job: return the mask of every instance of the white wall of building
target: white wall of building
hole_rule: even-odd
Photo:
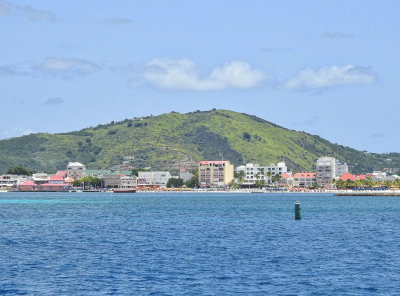
[[[249,163],[243,166],[236,167],[236,172],[244,171],[244,180],[243,185],[253,185],[258,180],[264,180],[266,184],[271,183],[273,176],[277,174],[281,175],[288,172],[286,164],[284,162],[280,162],[276,165],[272,163],[268,166],[260,166],[259,164],[255,164]]]
[[[69,177],[76,180],[81,178],[85,176],[86,174],[86,166],[78,162],[70,162],[67,166],[67,177]]]
[[[156,171],[152,172],[138,172],[138,185],[144,185],[155,186],[166,187],[166,185],[171,176],[170,172],[166,171]]]

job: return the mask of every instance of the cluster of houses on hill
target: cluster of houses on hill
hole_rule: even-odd
[[[396,175],[386,176],[385,172],[376,171],[365,175],[354,175],[348,172],[348,167],[346,163],[343,164],[333,157],[321,157],[316,161],[316,172],[305,172],[291,173],[284,162],[280,162],[266,166],[249,163],[235,168],[229,161],[200,161],[198,169],[198,183],[200,188],[255,187],[259,187],[300,188],[319,187],[329,189],[334,187],[333,180],[352,181],[371,179],[382,181],[400,178]],[[152,189],[165,188],[170,178],[180,178],[185,182],[190,180],[195,176],[181,167],[178,176],[173,176],[169,171],[139,171],[137,176],[132,175],[132,171],[127,168],[117,167],[107,170],[88,170],[85,165],[78,162],[72,162],[67,165],[66,170],[60,171],[53,175],[45,173],[36,173],[31,176],[24,176],[6,175],[0,176],[0,191],[16,190],[23,191],[68,191],[72,189],[74,181],[79,180],[86,176],[98,178],[102,183],[96,188],[88,188],[87,184],[79,184],[83,188],[97,190],[101,188],[122,188],[126,189],[133,188]]]

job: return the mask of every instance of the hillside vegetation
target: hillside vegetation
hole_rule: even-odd
[[[182,165],[193,169],[201,159],[230,160],[235,166],[251,162],[267,165],[272,162],[285,161],[290,169],[297,171],[313,170],[318,156],[333,156],[348,164],[352,173],[367,172],[388,167],[400,167],[400,153],[379,154],[367,153],[332,143],[317,136],[286,129],[254,116],[225,110],[202,111],[183,114],[173,112],[154,117],[136,118],[85,129],[79,131],[59,134],[34,134],[0,141],[0,173],[4,173],[11,167],[22,166],[28,169],[52,172],[65,168],[69,161],[78,161],[84,163],[90,169],[105,169],[122,163],[124,156],[134,156],[133,165],[137,167],[150,167],[154,169],[163,169],[176,170]]]

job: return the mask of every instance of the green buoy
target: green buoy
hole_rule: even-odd
[[[301,220],[301,205],[299,201],[296,201],[295,204],[295,219],[297,220]]]

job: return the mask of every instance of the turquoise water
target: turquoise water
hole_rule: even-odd
[[[97,193],[0,193],[0,295],[233,295],[394,295],[400,293],[400,197],[335,197],[331,195],[279,194],[119,194]],[[294,221],[294,203],[297,199],[301,202],[303,220]]]

